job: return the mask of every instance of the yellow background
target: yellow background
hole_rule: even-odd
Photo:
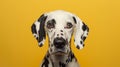
[[[47,43],[49,42],[47,40],[45,44],[42,48],[38,48],[38,44],[37,42],[33,36],[30,29],[32,24],[42,13],[54,10],[60,9],[68,11],[73,13],[77,15],[89,26],[90,30],[89,36],[88,37],[85,42],[86,46],[83,50],[77,50],[73,44],[73,41],[72,44],[72,48],[78,60],[81,65],[81,67],[120,67],[120,0],[1,0],[0,3],[0,67],[39,67],[40,62],[41,62],[46,52],[48,47]]]

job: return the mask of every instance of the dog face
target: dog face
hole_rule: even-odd
[[[47,34],[49,38],[49,53],[52,54],[58,55],[61,54],[67,54],[69,53],[71,49],[70,46],[70,42],[72,34],[74,34],[75,39],[74,37],[75,46],[79,49],[82,49],[84,45],[83,43],[86,38],[88,34],[89,28],[76,16],[68,12],[62,11],[53,11],[55,12],[50,12],[42,15],[32,26],[31,29],[33,34],[37,40],[39,44],[40,48],[44,43],[46,35]]]

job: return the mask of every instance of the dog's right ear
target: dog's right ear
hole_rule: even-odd
[[[47,18],[48,17],[44,15],[46,14],[42,14],[39,19],[32,24],[31,29],[32,33],[38,42],[38,43],[40,47],[43,46],[44,43],[46,38],[46,33],[44,28],[45,22]]]

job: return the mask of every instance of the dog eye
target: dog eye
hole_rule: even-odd
[[[73,24],[72,26],[72,23],[68,22],[65,28],[69,28],[67,29],[72,28]]]
[[[54,28],[54,24],[52,23],[47,23],[47,28],[49,29]]]

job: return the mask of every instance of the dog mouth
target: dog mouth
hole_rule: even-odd
[[[66,55],[68,53],[64,50],[62,49],[58,49],[56,50],[51,54],[54,55]]]

